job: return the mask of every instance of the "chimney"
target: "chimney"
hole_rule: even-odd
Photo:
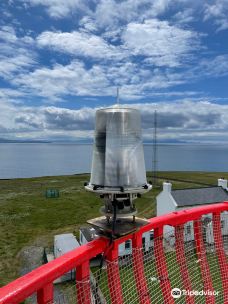
[[[228,190],[227,185],[227,180],[223,178],[219,178],[221,179],[218,179],[218,186],[222,187],[223,189]]]
[[[171,183],[167,181],[168,182],[163,182],[163,191],[168,192],[170,193],[172,188],[172,184]]]

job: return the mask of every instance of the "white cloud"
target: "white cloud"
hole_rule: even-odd
[[[228,138],[228,105],[221,105],[206,101],[196,102],[189,101],[179,102],[161,103],[157,104],[153,103],[137,103],[130,105],[127,104],[122,106],[137,108],[141,111],[142,117],[143,134],[145,139],[152,139],[153,117],[155,108],[158,112],[158,121],[159,139],[172,139],[188,141],[200,140],[203,141],[220,139],[225,142]],[[93,137],[95,109],[91,107],[83,108],[76,110],[48,106],[36,107],[20,107],[20,112],[15,106],[0,102],[1,114],[4,110],[4,118],[1,122],[0,136],[5,133],[21,137],[50,139],[58,137],[76,139],[80,136],[82,138]]]
[[[2,26],[0,29],[0,36],[2,41],[0,43],[0,76],[6,79],[10,79],[15,77],[15,73],[21,73],[33,66],[36,65],[36,60],[35,62],[36,55],[32,48],[33,44],[33,40],[30,36],[17,37],[16,33],[13,27],[9,26]]]
[[[0,36],[1,36],[1,40],[5,41],[6,42],[13,43],[17,41],[16,33],[15,32],[14,28],[13,28],[10,26],[2,26],[0,30],[1,35]]]
[[[18,101],[18,98],[25,96],[25,93],[14,89],[5,88],[1,88],[0,91],[0,99],[3,100],[14,101],[14,102]]]
[[[91,34],[84,32],[75,31],[71,32],[52,32],[48,31],[43,33],[37,37],[37,42],[40,47],[48,47],[57,51],[71,54],[77,56],[90,57],[94,59],[101,59],[122,58],[124,54],[116,47],[107,43],[104,39],[99,36]]]
[[[148,96],[153,93],[155,89],[163,89],[186,82],[181,74],[173,73],[168,70],[162,71],[158,69],[151,70],[150,68],[142,67],[135,63],[125,62],[107,65],[103,64],[95,64],[90,67],[86,67],[84,63],[78,60],[73,60],[70,64],[66,65],[56,64],[51,68],[41,67],[30,73],[25,73],[12,80],[11,83],[18,86],[25,91],[37,96],[41,96],[53,101],[64,100],[64,96],[69,95],[75,96],[75,102],[77,102],[79,96],[115,96],[116,85],[121,87],[121,97],[123,100],[138,99]]]
[[[212,19],[217,27],[218,32],[219,31],[228,29],[228,0],[213,0],[210,4],[206,3],[205,5],[204,20],[207,20]]]
[[[117,29],[122,23],[126,24],[134,21],[141,22],[147,18],[156,17],[165,12],[171,3],[171,0],[158,0],[154,1],[148,0],[127,0],[123,1],[107,0],[100,0],[97,5],[95,12],[93,15],[95,21],[98,26],[102,28]]]
[[[8,79],[12,78],[14,73],[16,72],[18,72],[16,73],[25,71],[23,70],[30,67],[34,65],[35,62],[34,61],[32,57],[27,54],[19,54],[21,55],[17,55],[11,58],[9,58],[5,56],[0,55],[0,76],[6,79]]]
[[[187,8],[179,11],[174,15],[172,19],[178,24],[186,24],[195,21],[196,16],[196,11],[192,8]]]
[[[41,5],[45,7],[47,12],[50,16],[50,17],[57,18],[62,18],[72,14],[73,13],[77,10],[84,10],[86,7],[85,2],[87,2],[88,1],[78,0],[19,0],[22,2],[26,4],[31,4],[29,5],[34,6]]]
[[[211,77],[213,78],[227,76],[228,74],[228,54],[223,54],[225,55],[219,55],[212,58],[207,58],[200,60],[197,66],[192,68],[190,71],[189,75],[189,79],[192,77],[194,79],[201,77]]]
[[[55,51],[67,53],[75,57],[81,57],[85,58],[89,57],[93,59],[102,61],[109,60],[120,62],[123,60],[131,62],[138,59],[132,57],[145,56],[145,63],[150,65],[173,67],[181,66],[184,62],[188,62],[191,57],[192,53],[200,48],[200,34],[171,25],[166,21],[162,21],[155,19],[146,20],[142,23],[130,23],[125,27],[118,31],[109,31],[103,34],[103,37],[84,31],[62,32],[53,32],[47,31],[40,34],[36,40],[39,47],[46,47]],[[117,36],[122,37],[122,45],[115,45],[106,41],[118,39]],[[89,18],[84,22],[88,22],[90,30],[96,30],[96,27],[93,28]]]
[[[95,24],[93,19],[89,16],[85,16],[80,20],[79,24],[81,27],[81,29],[89,32],[97,32],[98,29],[97,28],[96,24]]]
[[[143,55],[149,57],[148,62],[158,66],[165,66],[174,67],[179,66],[186,57],[193,51],[199,49],[200,45],[199,38],[199,34],[189,30],[185,30],[169,24],[167,21],[160,21],[156,19],[150,19],[152,20],[147,20],[143,23],[129,23],[126,28],[122,36],[122,39],[126,47],[135,55]]]
[[[69,95],[82,96],[93,96],[110,95],[110,84],[104,72],[101,67],[94,65],[91,69],[86,69],[83,63],[75,60],[70,63],[71,64],[64,66],[65,65],[56,64],[52,69],[46,68],[38,68],[33,72],[29,74],[24,74],[19,77],[21,78],[14,79],[13,83],[20,86],[25,89],[33,92],[33,94],[48,98],[53,100],[58,99],[59,96]]]

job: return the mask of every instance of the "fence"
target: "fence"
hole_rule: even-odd
[[[217,303],[228,303],[228,265],[227,261],[228,245],[228,202],[225,202],[171,213],[160,217],[151,218],[147,224],[134,233],[115,240],[111,243],[106,237],[101,237],[68,253],[53,261],[40,267],[0,289],[0,304],[7,304],[19,303],[32,295],[36,293],[37,303],[42,304],[54,303],[103,304],[109,303],[116,304],[137,303],[141,304],[164,303],[168,304],[181,303],[204,303],[208,304]],[[76,282],[66,289],[64,293],[55,295],[53,282],[71,269],[76,269]],[[131,239],[132,253],[127,256],[119,258],[118,253],[119,244]],[[98,255],[103,255],[104,262],[101,268],[92,273],[90,267],[90,260]],[[143,245],[143,233],[154,230],[154,238],[150,240],[149,246]]]

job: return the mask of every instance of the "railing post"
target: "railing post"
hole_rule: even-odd
[[[110,246],[112,246],[108,252],[106,258],[107,267],[108,281],[108,285],[110,293],[111,301],[112,304],[122,304],[124,303],[123,298],[121,283],[119,270],[118,255],[118,245],[114,245],[116,244],[114,243]]]
[[[206,292],[210,291],[213,294],[214,292],[209,266],[206,255],[206,252],[203,239],[202,228],[202,222],[200,217],[199,219],[194,221],[194,234],[196,251],[199,262],[203,282],[204,286],[204,291]],[[213,295],[206,294],[205,298],[206,300],[206,304],[213,304],[215,303],[215,299],[214,295]]]
[[[192,287],[190,278],[187,265],[185,254],[185,248],[184,241],[185,243],[184,236],[184,225],[177,225],[179,226],[175,226],[175,240],[176,258],[180,269],[180,273],[184,289],[188,291],[192,291]],[[193,304],[195,303],[194,296],[186,295],[186,302],[189,304]]]
[[[53,283],[52,283],[45,285],[43,288],[37,291],[37,303],[40,304],[49,304],[53,303]]]
[[[77,304],[91,304],[91,297],[92,297],[90,285],[90,267],[89,260],[85,262],[76,267],[76,279],[77,299]]]
[[[155,261],[156,267],[160,282],[160,285],[162,292],[165,304],[175,304],[174,300],[171,295],[171,285],[169,277],[168,272],[164,250],[163,243],[163,227],[159,227],[154,229],[154,251]]]
[[[218,257],[218,260],[220,271],[222,281],[223,291],[223,299],[224,303],[228,303],[228,264],[226,256],[224,250],[222,235],[221,223],[221,219],[219,211],[218,213],[213,213],[213,231],[214,241],[216,253]]]
[[[132,250],[133,268],[136,285],[138,295],[140,304],[151,304],[149,291],[147,285],[147,283],[144,271],[143,249],[142,246],[142,235],[138,233],[134,233],[133,235],[132,242]]]

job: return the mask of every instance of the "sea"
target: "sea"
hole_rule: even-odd
[[[0,179],[23,178],[46,176],[67,175],[85,173],[90,173],[91,167],[93,144],[53,143],[0,143]],[[157,147],[157,170],[162,171],[197,171],[228,172],[228,144],[219,145],[205,144],[159,144]],[[150,172],[153,168],[153,144],[144,144],[144,150],[146,169]]]

